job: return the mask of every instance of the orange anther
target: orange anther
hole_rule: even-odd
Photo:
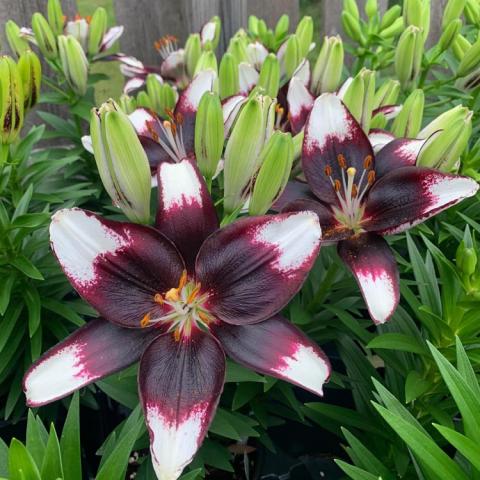
[[[161,294],[157,293],[154,296],[154,302],[160,304],[161,306],[164,302],[163,296]]]
[[[184,120],[183,115],[179,112],[177,112],[175,116],[175,121],[178,126],[180,126],[182,125]],[[172,115],[173,117],[173,114]]]
[[[165,108],[165,112],[168,117],[172,120],[174,120],[174,116],[173,111],[169,108]]]
[[[339,166],[343,169],[345,169],[347,165],[346,162],[345,156],[343,154],[339,154],[337,155],[337,159]]]
[[[171,288],[171,289],[167,291],[165,295],[165,299],[169,301],[178,301],[180,297],[179,296],[179,292],[177,288]]]
[[[334,181],[334,186],[336,192],[340,191],[341,187],[340,179],[339,181],[338,179]]]
[[[180,278],[178,288],[179,291],[183,289],[187,282],[187,276],[188,278],[187,272],[188,271],[184,269]]]
[[[332,169],[330,165],[326,165],[324,171],[325,173],[329,178],[332,174]]]
[[[180,330],[178,327],[176,330],[175,328],[174,334],[174,338],[176,342],[179,342],[181,334],[180,335]]]
[[[150,323],[151,315],[152,314],[148,313],[146,314],[145,314],[140,323],[140,326],[143,328],[147,326]]]
[[[373,161],[373,157],[371,155],[367,155],[364,160],[364,169],[369,169],[372,165]]]
[[[208,325],[210,323],[211,319],[207,314],[201,311],[199,311],[198,314],[199,318],[206,324]]]
[[[358,189],[357,185],[353,184],[352,189],[352,198],[353,198],[357,197],[358,193]]]
[[[368,174],[368,184],[372,185],[375,181],[375,179],[376,175],[374,170],[370,170]]]
[[[195,299],[199,292],[200,291],[201,285],[199,282],[194,288],[187,298],[186,303],[189,304]]]

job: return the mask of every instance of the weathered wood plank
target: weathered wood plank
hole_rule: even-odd
[[[248,0],[248,15],[252,14],[264,19],[270,28],[274,28],[277,21],[283,14],[287,14],[290,18],[290,25],[291,29],[296,25],[299,19],[300,12],[299,5],[299,0]],[[314,19],[314,21],[319,21],[319,19]]]

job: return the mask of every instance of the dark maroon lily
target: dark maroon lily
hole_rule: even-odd
[[[319,395],[330,374],[330,364],[319,347],[278,313],[300,288],[318,254],[321,234],[318,218],[313,212],[295,212],[269,216],[245,218],[221,229],[207,188],[193,160],[185,159],[178,163],[161,163],[158,171],[159,201],[155,228],[103,219],[93,213],[78,209],[63,209],[54,215],[50,229],[52,248],[71,284],[103,317],[88,323],[45,354],[28,369],[23,386],[29,406],[40,406],[60,398],[98,379],[122,369],[140,359],[138,382],[140,395],[150,436],[153,465],[159,479],[176,479],[195,454],[207,431],[222,392],[225,372],[225,353],[236,361],[262,373],[287,380]]]
[[[386,322],[394,313],[399,301],[399,282],[397,266],[393,254],[383,236],[401,232],[427,219],[477,192],[478,184],[470,178],[447,174],[434,170],[415,166],[418,153],[427,140],[398,138],[390,142],[375,155],[371,143],[359,125],[339,98],[333,94],[324,94],[317,98],[306,123],[301,164],[308,183],[291,182],[276,206],[284,211],[312,210],[318,214],[323,233],[322,242],[338,242],[338,253],[351,270],[359,285],[372,319],[377,324]]]

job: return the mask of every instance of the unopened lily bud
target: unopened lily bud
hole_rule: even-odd
[[[460,119],[466,118],[470,113],[469,109],[460,105],[458,105],[444,112],[433,120],[426,126],[422,130],[418,132],[418,138],[426,139],[434,133],[440,130],[444,130],[450,128],[451,125]]]
[[[370,126],[372,112],[373,108],[375,91],[375,72],[367,69],[363,68],[357,75],[349,85],[346,90],[343,97],[343,101],[349,110],[362,127],[365,132],[368,133]]]
[[[382,17],[380,24],[380,30],[383,30],[391,26],[394,22],[400,18],[401,18],[401,9],[400,5],[394,5],[386,11],[384,15]],[[403,23],[403,18],[402,21]]]
[[[75,38],[86,52],[88,48],[89,26],[86,18],[80,18],[73,20],[66,23],[64,30],[65,35],[69,35]]]
[[[137,107],[137,103],[135,98],[130,96],[126,94],[122,94],[119,100],[118,105],[121,110],[128,115],[134,112]]]
[[[456,254],[456,259],[457,269],[463,274],[467,276],[471,276],[475,273],[478,261],[476,251],[473,244],[472,239],[468,226],[464,235],[464,239],[460,243],[457,249]]]
[[[421,150],[417,161],[417,165],[433,168],[447,172],[452,171],[466,147],[472,132],[472,117],[473,113],[466,108],[462,108],[459,113],[463,114],[453,122],[449,122],[448,128],[440,131],[432,141]]]
[[[352,15],[354,19],[358,20],[360,19],[360,15],[358,6],[356,2],[356,0],[344,0],[343,6],[343,10]]]
[[[231,55],[232,54],[238,64],[244,62],[248,62],[248,57],[246,47],[245,38],[237,36],[231,39],[229,44],[228,51]]]
[[[34,33],[35,39],[41,52],[47,59],[52,60],[57,57],[58,53],[55,36],[50,26],[45,18],[42,14],[37,12],[32,17],[32,28]]]
[[[152,101],[146,91],[140,91],[137,95],[136,100],[137,106],[140,107],[148,108],[149,109],[154,110],[154,105],[153,107]]]
[[[330,37],[325,37],[312,74],[311,83],[311,90],[317,95],[328,92],[334,92],[338,87],[340,83],[344,60],[344,49],[342,40],[340,36],[334,36]]]
[[[419,132],[422,124],[424,105],[425,99],[423,90],[419,89],[415,89],[406,99],[400,112],[394,120],[392,126],[392,133],[397,137],[415,138]]]
[[[480,65],[480,39],[477,40],[466,52],[464,56],[461,61],[457,70],[457,76],[461,77],[466,75],[477,69]]]
[[[267,33],[268,32],[268,28],[264,20],[262,19],[258,19],[258,24],[257,29],[258,27],[258,32],[259,36],[263,38]]]
[[[409,26],[401,35],[395,51],[395,72],[400,82],[404,88],[415,83],[420,71],[422,57],[423,53],[424,43],[423,37],[420,29],[414,26]]]
[[[150,218],[151,173],[147,157],[135,130],[127,115],[111,100],[96,109],[92,110],[90,129],[94,154],[100,176],[106,190],[115,205],[122,210],[129,220],[139,223],[148,223]]]
[[[269,97],[257,95],[250,98],[243,107],[239,114],[232,130],[226,146],[224,158],[224,208],[226,213],[232,213],[244,204],[252,185],[253,180],[260,166],[259,156],[263,146],[273,132],[273,128],[276,102]]]
[[[107,13],[105,9],[100,7],[95,10],[90,23],[88,43],[88,51],[89,55],[93,56],[99,53],[101,47],[102,41],[107,30]]]
[[[208,70],[212,70],[218,74],[218,68],[217,61],[215,53],[211,50],[207,50],[202,53],[198,61],[195,69],[194,76],[203,71]]]
[[[221,21],[218,16],[214,16],[204,25],[200,33],[202,45],[208,49],[214,50],[217,48],[219,41],[221,29]]]
[[[64,17],[62,9],[60,0],[48,0],[47,10],[47,14],[48,22],[54,34],[58,36],[63,33],[64,23]]]
[[[397,18],[392,24],[379,32],[379,36],[384,39],[395,37],[401,33],[404,29],[403,19],[401,18]]]
[[[279,62],[276,56],[271,53],[266,57],[261,69],[257,85],[263,88],[266,94],[267,95],[273,98],[277,97],[279,87],[280,77],[280,67]]]
[[[239,92],[239,76],[238,65],[233,55],[227,52],[223,56],[220,63],[219,72],[219,82],[220,96],[222,100],[235,94]]]
[[[258,36],[258,18],[254,15],[250,15],[248,18],[248,29],[252,36]]]
[[[376,109],[388,105],[393,105],[397,102],[400,91],[400,84],[397,80],[389,79],[380,86],[376,92],[374,97],[373,108]]]
[[[467,51],[471,48],[471,44],[463,35],[459,34],[458,34],[452,44],[452,51],[457,60],[460,61],[463,59]]]
[[[188,76],[193,78],[196,66],[200,57],[202,52],[200,34],[191,34],[188,38],[185,45],[185,60],[187,72]]]
[[[287,79],[290,79],[295,71],[301,60],[302,60],[300,43],[296,35],[291,35],[287,41],[286,46],[285,53],[282,60],[285,74]]]
[[[150,100],[150,104],[152,109],[163,118],[167,118],[168,116],[167,111],[173,111],[176,103],[176,91],[168,84],[163,82],[160,77],[154,74],[148,74],[146,81],[146,90]]]
[[[275,28],[275,35],[276,39],[281,39],[285,37],[288,33],[290,21],[288,15],[284,14],[283,14],[278,21]]]
[[[378,4],[377,0],[366,0],[365,5],[365,12],[368,18],[370,19],[374,17],[378,14]]]
[[[314,26],[312,17],[308,16],[304,16],[298,24],[297,28],[295,33],[298,41],[299,47],[299,57],[305,57],[308,53],[312,42],[313,34],[313,30]]]
[[[219,162],[222,155],[224,139],[224,129],[222,108],[219,96],[215,93],[211,92],[206,92],[200,101],[196,117],[195,126],[195,154],[198,166],[203,176],[208,179],[211,180],[215,174]]]
[[[8,56],[0,56],[0,144],[10,144],[16,139],[23,125],[24,113],[24,99],[23,90],[20,77],[17,66],[12,58]]]
[[[260,155],[260,161],[261,165],[255,183],[249,204],[249,215],[263,215],[270,209],[272,205],[286,186],[292,167],[294,151],[293,141],[290,133],[284,133],[276,130],[264,146]]]
[[[467,0],[465,4],[464,13],[466,21],[471,24],[476,25],[480,24],[480,3],[476,0]]]
[[[36,54],[29,50],[20,56],[18,63],[18,71],[21,79],[24,96],[24,106],[25,110],[30,109],[36,104],[39,98],[40,92],[42,70],[40,61]]]
[[[20,33],[20,29],[14,21],[10,20],[6,22],[5,29],[6,36],[11,50],[19,57],[19,56],[30,48],[28,43],[25,39],[21,37]]]
[[[448,1],[443,12],[442,23],[442,28],[445,28],[452,21],[459,18],[462,14],[465,6],[465,0],[448,0]]]
[[[403,16],[405,28],[411,25],[421,28],[423,23],[422,14],[423,16],[423,0],[404,0],[403,5]]]
[[[438,47],[440,52],[446,51],[452,44],[455,40],[461,29],[462,25],[462,21],[459,19],[455,19],[450,22],[444,30],[438,42]]]
[[[78,41],[72,36],[64,36],[62,35],[58,37],[59,50],[62,67],[63,72],[68,83],[74,92],[82,96],[86,93],[87,87],[88,73],[89,63],[82,47]]]
[[[358,18],[353,17],[350,13],[344,10],[341,15],[342,25],[344,29],[346,34],[361,45],[365,45],[365,39],[360,27],[360,23]]]

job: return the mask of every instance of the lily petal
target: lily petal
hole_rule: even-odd
[[[85,150],[92,154],[94,153],[93,148],[92,139],[90,135],[85,135],[81,137],[82,146],[83,146]]]
[[[90,212],[75,208],[60,210],[54,214],[50,228],[51,245],[62,268],[73,287],[84,298],[108,320],[119,325],[133,328],[140,327],[142,319],[147,315],[155,316],[163,315],[168,307],[155,302],[154,297],[157,293],[162,294],[177,285],[185,267],[179,253],[168,239],[152,228],[130,223],[110,221],[102,218]]]
[[[203,292],[208,292],[209,296],[207,308],[219,319],[232,324],[247,324],[254,323],[267,319],[284,307],[302,285],[317,256],[320,246],[321,231],[317,215],[312,212],[300,212],[277,215],[244,218],[214,233],[205,241],[198,255],[196,265],[197,280],[201,283]]]
[[[369,133],[368,138],[371,144],[375,154],[380,151],[383,147],[392,141],[396,138],[394,135],[387,131],[380,129],[372,129]]]
[[[295,181],[289,181],[286,186],[279,198],[276,201],[272,207],[272,211],[278,212],[282,211],[287,205],[296,200],[306,199],[318,201],[311,191],[307,183],[299,181],[293,180]]]
[[[374,109],[372,113],[372,118],[376,116],[377,114],[381,114],[388,120],[393,119],[399,114],[402,109],[402,105],[384,105],[384,106]]]
[[[176,164],[162,163],[158,169],[158,207],[156,219],[156,225],[159,231],[172,240],[179,250],[183,257],[188,270],[193,272],[196,255],[200,247],[208,236],[219,227],[216,211],[203,178],[193,160],[186,159]]]
[[[363,171],[365,159],[369,156],[373,157],[373,151],[369,141],[358,123],[338,97],[334,94],[324,93],[315,100],[314,105],[306,124],[303,146],[302,163],[304,173],[314,194],[323,201],[329,203],[337,203],[337,197],[330,178],[325,174],[325,169],[328,165],[331,170],[331,178],[336,179],[342,179],[342,172],[338,159],[340,154],[344,157],[347,167],[354,167],[359,174]]]
[[[313,107],[314,101],[314,97],[308,90],[300,78],[294,76],[289,83],[287,96],[287,100],[289,111],[289,116],[292,132],[295,134],[301,131],[304,126],[309,114]]]
[[[390,319],[399,303],[399,277],[398,270],[394,256],[386,241],[379,235],[368,233],[338,243],[338,254],[350,269],[358,283],[372,319],[377,324],[382,324]]]
[[[239,112],[241,108],[247,101],[247,97],[244,95],[235,95],[228,98],[223,102],[222,106],[224,126],[225,138],[228,136],[233,124],[236,119]]]
[[[430,169],[417,167],[403,167],[392,171],[381,178],[372,187],[368,195],[364,217],[363,228],[369,231],[375,231],[382,234],[398,233],[422,222],[466,198],[474,195],[478,189],[478,183],[468,177],[453,175]]]
[[[23,386],[28,406],[37,407],[62,398],[76,390],[104,377],[121,370],[138,361],[146,346],[162,332],[157,329],[127,329],[119,327],[103,319],[95,319],[84,325],[48,351],[29,368],[24,377]]]
[[[250,91],[258,82],[259,74],[255,68],[250,64],[245,62],[241,62],[238,67],[239,73],[239,93],[246,95],[248,95]]]
[[[294,77],[300,80],[306,88],[308,88],[310,83],[311,75],[310,67],[310,63],[308,59],[304,59],[299,65],[294,72],[292,78]]]
[[[160,73],[163,77],[168,78],[172,80],[178,80],[182,79],[185,75],[185,53],[184,49],[179,49],[169,54],[167,58],[162,62],[160,69]]]
[[[123,91],[125,94],[129,94],[134,91],[141,88],[145,85],[146,81],[146,77],[133,77],[128,80],[127,81],[124,86]]]
[[[115,42],[120,38],[124,31],[124,26],[114,26],[107,31],[104,36],[101,43],[100,47],[100,51],[103,52],[107,50],[112,47]]]
[[[264,61],[268,54],[268,51],[264,45],[257,41],[249,43],[246,48],[248,60],[250,64],[254,66],[258,70],[260,70],[262,65],[263,65]]]
[[[220,341],[227,355],[239,363],[258,372],[288,381],[318,395],[323,395],[323,385],[328,381],[331,370],[330,363],[321,349],[300,330],[279,314],[267,320],[253,325],[231,325],[220,323],[214,327],[214,333]]]
[[[190,338],[181,338],[178,342],[170,332],[157,338],[145,352],[141,360],[139,374],[139,389],[146,421],[150,435],[150,446],[154,470],[160,480],[174,480],[178,478],[185,466],[189,464],[204,439],[215,412],[223,386],[225,374],[225,358],[222,348],[216,339],[208,333],[195,329]]]

